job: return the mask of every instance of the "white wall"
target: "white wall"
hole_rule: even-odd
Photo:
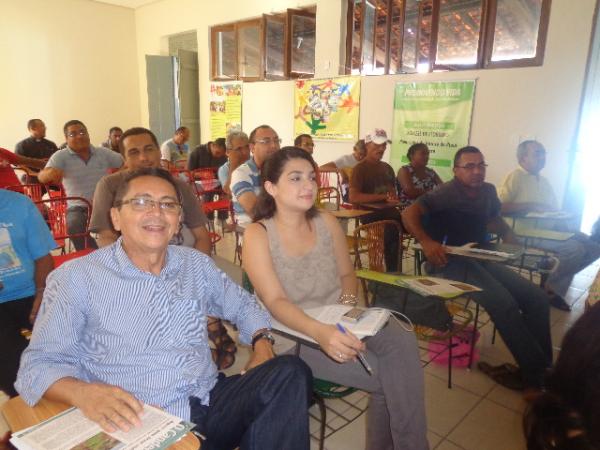
[[[78,118],[88,126],[93,144],[98,144],[107,137],[109,127],[116,125],[126,128],[140,123],[140,106],[136,52],[135,19],[133,10],[85,0],[0,0],[0,146],[13,149],[16,142],[28,136],[26,124],[30,118],[40,118],[46,121],[48,137],[59,145],[65,140],[61,129],[67,120]]]
[[[382,127],[391,132],[394,84],[399,81],[477,79],[477,84],[470,143],[481,148],[489,162],[488,179],[498,184],[504,175],[516,165],[515,148],[521,138],[535,138],[544,143],[549,151],[546,173],[561,198],[566,180],[568,155],[577,119],[595,0],[553,0],[544,65],[540,67],[470,71],[426,74],[364,77],[362,81],[360,135],[364,135],[371,128]],[[316,77],[336,75],[344,58],[340,57],[345,23],[344,0],[260,0],[223,0],[216,2],[209,0],[164,0],[136,9],[136,15],[142,120],[148,124],[144,54],[166,54],[166,35],[197,29],[200,66],[201,128],[203,140],[209,137],[208,100],[210,57],[209,26],[258,16],[262,13],[311,4],[317,4]],[[293,81],[245,83],[243,103],[243,127],[247,132],[260,123],[270,123],[278,132],[287,145],[293,138]],[[352,143],[317,142],[315,157],[321,164],[350,151]]]

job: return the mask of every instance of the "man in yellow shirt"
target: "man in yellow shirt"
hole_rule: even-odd
[[[516,219],[515,230],[518,236],[520,230],[527,227],[532,228],[536,219],[527,219],[517,216],[524,216],[530,212],[546,212],[559,210],[559,205],[549,180],[539,174],[545,166],[546,158],[546,151],[542,144],[533,140],[521,142],[517,149],[517,156],[519,167],[507,175],[498,191],[498,195],[502,203],[501,212],[506,215],[512,215]],[[564,299],[574,274],[581,270],[600,256],[600,246],[589,239],[589,236],[576,231],[570,239],[563,241],[536,238],[529,242],[531,246],[550,251],[556,254],[559,260],[558,268],[551,274],[545,284],[546,289],[551,295],[551,305],[564,310],[570,310],[570,306]],[[544,228],[558,229],[561,225],[552,220],[542,222]]]

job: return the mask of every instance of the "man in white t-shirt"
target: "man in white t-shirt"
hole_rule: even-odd
[[[175,132],[172,138],[164,142],[160,147],[162,160],[168,161],[170,163],[174,164],[178,161],[183,160],[187,160],[189,152],[189,147],[187,143],[190,137],[190,130],[186,127],[180,127]]]
[[[362,139],[357,141],[353,148],[353,153],[342,156],[331,162],[329,162],[319,167],[320,170],[338,170],[342,179],[342,183],[347,184],[349,181],[352,169],[366,156],[366,149],[364,140]]]
[[[320,170],[326,170],[333,171],[337,170],[341,177],[342,189],[342,196],[344,201],[348,201],[349,180],[350,180],[353,168],[366,156],[366,148],[364,139],[359,139],[353,147],[353,153],[342,156],[331,162],[329,162],[319,167]]]

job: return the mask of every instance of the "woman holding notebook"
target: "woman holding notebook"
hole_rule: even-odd
[[[394,319],[375,335],[362,342],[345,329],[319,322],[305,314],[303,310],[320,306],[356,302],[358,286],[342,229],[333,216],[315,209],[314,204],[317,190],[315,163],[309,154],[295,147],[287,147],[272,155],[265,163],[261,173],[265,184],[256,204],[255,222],[246,228],[244,239],[243,265],[259,297],[275,318],[284,325],[313,339],[320,345],[320,350],[301,345],[300,357],[312,368],[314,377],[371,392],[368,412],[367,449],[427,449],[422,369],[420,365],[414,333],[404,330]],[[373,371],[371,376],[357,360],[360,351]]]

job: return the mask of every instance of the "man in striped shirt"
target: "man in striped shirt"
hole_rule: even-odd
[[[274,357],[268,313],[259,307],[253,298],[218,269],[209,257],[194,249],[167,245],[178,229],[181,217],[181,196],[172,177],[161,169],[143,169],[130,174],[117,192],[111,214],[114,226],[122,235],[115,243],[63,265],[50,275],[30,345],[23,355],[16,388],[26,402],[33,406],[42,397],[74,405],[108,431],[126,430],[138,425],[142,402],[158,406],[197,425],[197,431],[206,437],[202,449],[304,449],[309,447],[307,410],[310,398],[310,369],[296,357]],[[238,324],[241,342],[252,345],[254,351],[243,374],[227,377],[218,374],[211,357],[206,328],[206,315],[220,317]]]

